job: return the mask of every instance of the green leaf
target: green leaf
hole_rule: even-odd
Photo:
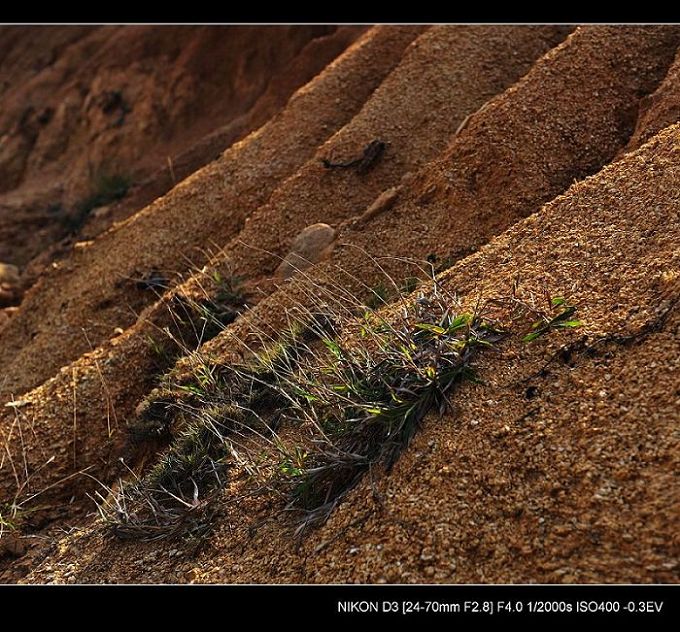
[[[428,331],[437,335],[443,335],[447,330],[439,326],[427,323],[416,323],[415,328],[423,330]]]
[[[555,325],[556,327],[571,328],[579,327],[583,325],[582,321],[578,320],[570,320],[572,321],[567,321],[558,323]]]
[[[322,341],[323,343],[331,352],[337,359],[341,359],[343,355],[341,349],[337,343],[332,340],[328,338],[323,338]]]
[[[204,391],[197,386],[189,384],[190,385],[179,385],[179,389],[184,391],[187,392],[199,395],[203,395]]]
[[[401,353],[407,360],[412,361],[412,356],[409,350],[405,346],[401,345],[399,345],[399,349]]]
[[[303,470],[300,468],[293,465],[290,461],[286,461],[279,466],[281,473],[287,476],[292,477],[298,477],[303,474]]]
[[[393,391],[390,390],[390,396],[392,400],[398,404],[403,404],[404,402],[405,401],[401,399],[396,396]]]
[[[452,320],[447,329],[449,333],[454,331],[464,326],[468,325],[472,318],[471,314],[464,314],[460,315],[453,320]]]
[[[562,297],[556,297],[551,300],[551,304],[556,307],[562,305],[566,302],[564,298]]]
[[[297,395],[301,396],[310,402],[320,401],[319,398],[304,389],[299,387],[293,386],[292,389]]]
[[[380,415],[384,413],[386,409],[384,409],[377,407],[369,407],[365,408],[366,411],[367,412],[373,415]]]
[[[522,342],[527,343],[528,343],[536,339],[541,336],[542,332],[533,332],[526,335],[522,338]]]
[[[483,345],[489,347],[494,347],[494,345],[490,342],[486,340],[478,338],[471,338],[468,342],[468,344],[476,344]]]
[[[558,322],[567,320],[573,315],[577,308],[569,305],[565,310],[556,316],[551,320],[549,324],[551,325]]]

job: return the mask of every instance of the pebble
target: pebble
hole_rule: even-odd
[[[329,256],[337,232],[330,225],[323,223],[317,223],[307,227],[299,233],[292,243],[290,251],[277,269],[275,275],[277,279],[285,280],[294,276],[297,272],[305,270]]]
[[[14,286],[19,285],[20,281],[19,269],[15,265],[0,262],[0,284],[6,284],[10,286]]]

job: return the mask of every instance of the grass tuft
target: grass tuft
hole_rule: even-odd
[[[568,305],[564,297],[555,297],[550,300],[550,312],[535,312],[539,319],[534,322],[531,327],[531,331],[522,338],[522,342],[529,343],[537,339],[552,330],[564,328],[576,328],[582,326],[582,321],[571,318],[576,311],[576,306]]]
[[[227,365],[213,362],[199,350],[190,354],[186,364],[192,369],[180,379],[168,373],[157,401],[152,401],[142,415],[153,432],[168,430],[171,408],[179,411],[184,427],[157,465],[143,477],[129,482],[99,505],[102,515],[117,537],[151,539],[205,529],[215,496],[243,473],[255,487],[282,499],[281,507],[295,518],[298,534],[325,521],[344,496],[374,467],[391,468],[418,431],[427,413],[447,411],[454,388],[467,381],[477,381],[474,364],[480,352],[495,346],[507,333],[492,316],[502,302],[502,312],[515,309],[511,324],[532,317],[536,323],[524,338],[527,343],[552,330],[581,325],[571,318],[577,309],[562,298],[548,299],[548,311],[542,311],[516,299],[481,302],[472,310],[465,310],[457,296],[445,293],[435,278],[427,293],[417,291],[412,280],[399,286],[389,279],[397,298],[383,309],[367,310],[362,298],[337,286],[314,285],[307,304],[298,303],[286,313],[289,325],[276,339],[261,330],[250,330],[250,342],[232,340],[243,345],[243,360]],[[235,302],[239,284],[232,280],[224,282],[225,291]],[[379,298],[378,286],[363,288]]]
[[[145,477],[123,486],[117,497],[101,509],[117,537],[155,538],[174,534],[228,482],[231,465],[240,465],[286,500],[286,508],[300,517],[299,530],[324,522],[333,508],[373,465],[391,467],[415,434],[429,410],[444,411],[448,405],[448,393],[460,382],[474,378],[473,359],[479,350],[493,345],[503,334],[478,311],[471,313],[454,311],[451,299],[436,295],[401,298],[401,310],[394,322],[388,322],[379,312],[365,311],[358,322],[328,307],[298,315],[279,338],[269,341],[240,365],[220,366],[204,361],[197,352],[191,382],[176,385],[192,395],[194,405],[187,411],[193,418],[160,461]],[[276,432],[284,421],[290,426],[310,430],[304,445],[285,445]],[[268,458],[248,447],[248,438],[258,437],[269,447]],[[359,344],[347,346],[342,330],[346,325],[355,327]],[[161,418],[170,402],[162,402]]]
[[[307,403],[296,408],[297,415],[320,429],[320,437],[296,469],[298,474],[290,496],[289,509],[303,511],[302,529],[323,522],[335,506],[371,467],[379,465],[391,468],[419,428],[425,415],[432,410],[443,413],[449,405],[448,394],[457,384],[474,377],[473,360],[478,350],[492,345],[504,335],[479,313],[454,313],[442,298],[421,299],[411,302],[396,325],[384,322],[364,324],[362,331],[366,344],[346,348],[331,340],[324,340],[331,352],[329,360],[323,364],[305,364],[295,377],[298,389],[305,394]]]

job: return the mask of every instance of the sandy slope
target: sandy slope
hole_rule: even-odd
[[[386,257],[380,261],[382,268],[398,281],[418,271],[398,259],[404,255],[421,261],[435,253],[438,261],[456,260],[472,252],[523,217],[539,209],[541,205],[564,191],[570,184],[606,164],[624,146],[633,129],[639,97],[653,89],[666,70],[677,45],[677,31],[590,27],[582,28],[537,62],[525,77],[474,115],[437,159],[412,176],[392,208],[368,220],[343,224],[331,262],[319,264],[313,283],[326,276],[334,281],[336,265],[356,279],[343,277],[343,282],[354,292],[366,292],[361,283],[370,286],[384,278],[370,256]],[[245,339],[249,327],[283,326],[284,308],[295,300],[304,302],[309,289],[305,278],[296,280],[258,305],[252,312],[235,323],[233,332]],[[228,354],[229,336],[220,336],[206,346]],[[645,66],[649,74],[639,72],[640,65]]]
[[[72,538],[63,555],[54,557],[31,580],[63,579],[64,570],[78,581],[166,581],[187,580],[252,582],[309,581],[612,582],[677,581],[677,548],[675,528],[680,497],[673,477],[678,465],[677,437],[678,313],[678,180],[680,176],[680,126],[674,126],[597,176],[589,178],[445,273],[441,282],[473,304],[479,292],[488,297],[506,296],[519,274],[518,297],[541,296],[545,286],[553,296],[568,293],[586,327],[526,346],[516,336],[477,364],[484,384],[463,386],[455,395],[454,414],[428,416],[423,430],[389,476],[378,473],[373,481],[382,500],[378,504],[367,480],[351,493],[324,527],[309,534],[297,553],[290,532],[276,520],[261,522],[268,501],[231,504],[227,493],[218,530],[197,558],[168,558],[159,545],[123,545],[91,533]],[[536,374],[561,348],[585,337],[591,349],[552,364],[544,374]],[[627,341],[599,342],[605,336],[635,336]],[[527,384],[537,389],[528,401]],[[498,274],[484,275],[491,265]]]
[[[260,126],[283,105],[294,89],[307,82],[341,51],[333,43],[353,30],[328,27],[295,27],[276,29],[201,27],[3,27],[0,38],[7,51],[0,70],[3,84],[0,101],[0,260],[24,266],[37,255],[44,259],[53,242],[73,235],[88,218],[78,216],[77,205],[95,191],[102,176],[120,175],[128,179],[133,193],[117,205],[117,211],[99,211],[94,217],[99,229],[142,208],[138,190],[153,171],[164,170],[162,195],[172,184],[172,176],[182,179],[182,155],[207,133],[229,124],[242,135]],[[206,155],[194,167],[195,171],[229,145],[229,141]],[[308,58],[306,48],[316,42],[315,60]]]
[[[10,582],[32,571],[25,581],[468,582],[678,581],[676,525],[680,498],[674,476],[677,466],[678,355],[680,127],[676,118],[678,28],[669,27],[582,27],[560,44],[565,32],[551,28],[441,27],[408,30],[382,27],[374,29],[293,98],[282,114],[133,218],[77,252],[29,295],[27,305],[47,304],[46,322],[23,309],[0,334],[0,365],[6,373],[6,390],[27,391],[24,403],[0,416],[0,491],[9,500],[18,486],[33,511],[25,517],[24,532],[74,522],[84,507],[82,493],[94,485],[81,476],[62,479],[84,468],[109,484],[120,472],[119,455],[141,472],[155,459],[152,449],[132,452],[122,431],[161,368],[147,338],[169,323],[168,309],[178,297],[213,293],[212,270],[244,272],[255,306],[202,349],[219,363],[241,354],[233,339],[265,326],[277,331],[295,301],[308,301],[309,286],[338,283],[358,295],[380,278],[369,252],[398,280],[414,270],[393,257],[434,255],[449,267],[438,279],[471,307],[479,297],[506,298],[511,294],[536,305],[547,295],[568,297],[585,326],[522,344],[520,330],[477,361],[482,384],[465,383],[453,395],[453,408],[442,416],[432,414],[390,474],[378,471],[349,494],[322,528],[310,531],[296,550],[291,524],[277,514],[281,500],[267,496],[232,502],[249,487],[249,478],[236,476],[220,496],[214,530],[198,550],[190,542],[121,544],[89,526],[51,545],[34,546],[1,575]],[[291,283],[275,283],[270,277],[297,231],[316,220],[330,222],[339,232],[330,258]],[[123,269],[130,276],[154,265],[189,277],[159,301],[114,281]],[[353,157],[375,137],[389,141],[387,151],[371,172],[326,171],[319,159]],[[223,246],[203,273],[190,270],[181,257],[213,243]],[[391,203],[375,212],[374,200],[391,187],[398,187]],[[85,325],[96,349],[90,354],[74,330]],[[225,200],[245,201],[236,214],[223,211]],[[181,358],[173,372],[180,375],[192,366]],[[126,332],[109,340],[118,323]],[[351,80],[361,93],[345,90]]]
[[[367,178],[358,185],[348,176],[330,182],[317,157],[309,161],[274,192],[269,203],[256,212],[233,246],[262,260],[262,253],[242,246],[240,240],[251,240],[259,225],[258,245],[264,244],[266,227],[275,228],[282,239],[294,227],[314,220],[314,214],[325,208],[324,219],[330,219],[333,201],[340,217],[368,203],[385,187],[397,181],[410,167],[435,155],[436,143],[406,147],[405,139],[412,133],[434,132],[445,139],[456,130],[466,113],[481,105],[502,84],[498,78],[500,61],[511,58],[505,70],[507,83],[518,77],[547,46],[543,36],[556,42],[563,34],[563,29],[524,30],[502,28],[492,29],[435,29],[421,36],[356,117],[316,153],[323,156],[352,134],[370,139],[377,132],[374,121],[381,120],[384,131],[387,119],[395,133],[389,135],[394,152],[398,151],[400,138],[404,145],[400,160],[386,165],[382,172]],[[32,402],[25,418],[14,423],[14,411],[8,411],[4,428],[13,461],[23,461],[23,446],[17,423],[38,424],[37,437],[27,458],[33,493],[86,467],[93,468],[87,472],[109,481],[124,439],[118,431],[150,385],[157,359],[148,341],[149,336],[158,337],[158,328],[168,325],[168,307],[172,298],[167,298],[143,314],[133,328],[100,349],[63,368],[59,375],[24,397]],[[460,89],[459,74],[450,82],[432,85],[432,79],[454,66],[461,72],[459,60],[474,42],[480,60],[465,71],[471,81],[486,66],[495,69],[486,76],[487,83],[479,82],[478,93]],[[394,109],[392,104],[405,87],[416,83],[422,118],[414,116],[409,108]],[[56,496],[69,499],[76,489],[80,498],[87,487],[78,477],[51,489],[39,497],[41,503]],[[253,161],[234,168],[238,178],[250,182],[260,173],[250,174],[248,167]],[[426,103],[433,100],[446,101],[436,117],[427,115]],[[72,417],[74,407],[78,409],[75,453]],[[240,261],[228,247],[219,259]],[[197,285],[191,282],[179,288],[178,293],[187,294]],[[522,50],[522,45],[527,49],[524,56],[509,57],[508,50]],[[188,185],[192,191],[206,191],[205,183]],[[16,487],[16,477],[7,477],[3,484]],[[436,54],[460,48],[459,56]],[[64,396],[73,403],[70,409],[65,409],[61,403]],[[26,367],[20,357],[12,366]],[[31,353],[32,346],[23,348],[22,356]],[[350,190],[356,206],[349,204]],[[53,454],[57,457],[45,466]]]
[[[664,80],[654,92],[642,100],[635,131],[629,142],[627,149],[632,150],[637,148],[667,126],[680,120],[680,54],[677,54]]]
[[[170,278],[199,264],[206,258],[206,250],[234,235],[251,212],[266,200],[279,183],[297,169],[314,151],[318,145],[351,117],[399,59],[404,48],[423,28],[397,29],[386,27],[373,30],[305,88],[297,92],[284,111],[243,141],[232,146],[217,160],[197,172],[129,220],[116,226],[86,247],[75,249],[71,257],[50,269],[26,297],[21,311],[0,332],[0,392],[18,394],[50,378],[59,367],[111,336],[115,327],[125,327],[134,322],[137,312],[157,297],[154,293],[137,290],[134,281],[154,267]]]

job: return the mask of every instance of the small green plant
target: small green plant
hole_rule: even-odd
[[[576,328],[582,326],[582,321],[571,319],[576,311],[576,306],[568,305],[564,297],[556,297],[551,299],[551,312],[557,312],[555,315],[538,313],[540,318],[532,324],[532,331],[526,334],[522,339],[523,342],[528,343],[533,341],[550,331],[555,329],[568,328]]]
[[[164,350],[159,342],[154,338],[150,336],[147,336],[147,343],[153,355],[161,358],[164,354]]]
[[[18,530],[18,523],[16,513],[10,506],[2,505],[0,508],[0,539],[6,532],[14,532]]]
[[[82,206],[90,210],[99,206],[102,206],[123,198],[127,193],[131,185],[132,181],[129,176],[119,173],[110,173],[102,172],[95,177],[93,185],[93,193],[83,201]]]
[[[29,508],[24,508],[22,503],[17,503],[16,497],[13,501],[0,504],[0,541],[3,536],[20,532],[23,526],[31,514],[39,509],[37,507]]]
[[[305,464],[308,454],[308,452],[303,448],[296,445],[292,451],[284,451],[285,456],[279,465],[279,471],[284,477],[291,478],[301,477],[305,471]]]
[[[242,284],[245,277],[237,275],[224,276],[218,271],[214,271],[212,275],[213,289],[206,298],[194,303],[192,311],[196,314],[191,318],[198,324],[200,334],[198,342],[202,343],[215,337],[227,326],[233,322],[247,305],[247,299],[245,290]]]
[[[493,345],[503,334],[479,313],[456,313],[439,298],[422,298],[410,303],[410,310],[398,325],[383,322],[363,325],[366,344],[349,348],[342,347],[337,340],[323,339],[331,355],[324,363],[309,365],[306,361],[292,379],[304,398],[293,409],[300,418],[317,426],[323,438],[307,456],[291,492],[289,508],[302,510],[306,515],[300,528],[323,522],[335,506],[372,466],[381,464],[390,468],[417,431],[425,415],[431,410],[444,411],[448,405],[448,393],[457,383],[474,378],[472,362],[478,349]]]
[[[263,436],[270,435],[275,427],[275,420],[266,421],[255,411],[282,410],[288,397],[280,381],[290,374],[307,348],[306,341],[315,335],[308,327],[295,323],[280,338],[252,356],[248,362],[238,366],[218,366],[201,360],[198,353],[190,383],[175,385],[176,389],[186,392],[194,398],[194,406],[184,403],[182,407],[191,418],[159,463],[143,478],[124,485],[120,493],[108,499],[101,498],[100,513],[115,535],[122,539],[153,539],[170,536],[195,523],[195,518],[205,509],[209,499],[227,483],[227,459],[235,455],[234,443],[245,433],[254,433]],[[167,428],[167,411],[172,401],[161,398],[150,403],[137,426],[143,421],[153,433],[159,427]],[[297,454],[289,466],[282,465],[281,471],[293,473],[303,460],[302,454]]]
[[[381,464],[390,468],[417,431],[424,416],[432,409],[442,412],[448,405],[448,393],[457,383],[474,378],[472,362],[477,350],[494,344],[503,334],[479,313],[456,313],[441,297],[418,297],[408,302],[409,308],[397,324],[389,323],[376,312],[361,321],[362,345],[344,347],[336,313],[314,313],[305,325],[297,320],[280,338],[263,347],[243,366],[219,366],[198,362],[189,385],[196,400],[196,414],[160,462],[144,479],[127,485],[117,499],[103,511],[119,537],[163,537],[175,533],[227,483],[228,461],[243,451],[244,437],[254,434],[268,441],[277,460],[268,468],[262,464],[261,456],[250,460],[250,472],[269,472],[268,484],[287,496],[289,509],[303,513],[302,528],[320,523],[372,466]],[[275,433],[282,418],[295,425],[318,429],[312,444],[286,448]]]

